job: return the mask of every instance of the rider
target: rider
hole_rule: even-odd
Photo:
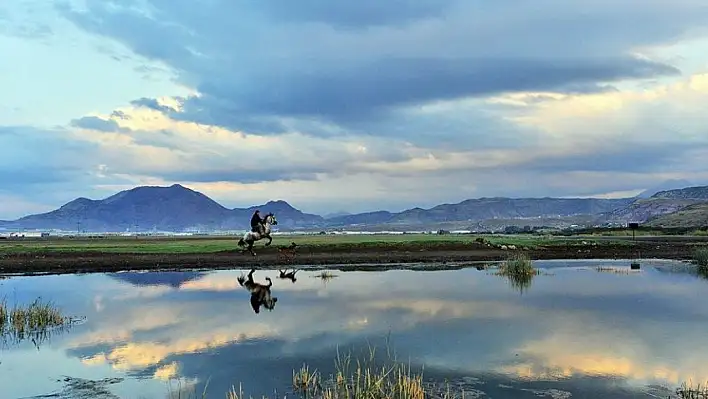
[[[265,233],[262,231],[264,227],[263,225],[264,221],[260,216],[260,210],[256,209],[251,219],[251,231],[259,234],[262,235]]]

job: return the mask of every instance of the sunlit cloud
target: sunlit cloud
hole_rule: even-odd
[[[434,4],[411,2],[364,13],[310,3],[297,5],[235,4],[219,1],[201,5],[196,14],[186,2],[130,1],[120,6],[89,0],[81,7],[71,1],[52,6],[20,3],[5,6],[10,16],[0,35],[0,48],[13,52],[5,83],[19,94],[0,103],[0,110],[7,110],[8,125],[0,127],[0,161],[3,206],[0,218],[5,219],[50,209],[79,196],[101,198],[136,185],[177,183],[196,188],[228,206],[249,206],[279,197],[308,212],[395,210],[485,196],[585,196],[630,193],[652,187],[667,174],[697,183],[708,182],[702,164],[708,151],[705,113],[701,106],[708,98],[706,9],[693,0],[648,4],[641,12],[623,3],[604,4],[582,0],[562,5],[484,4],[443,1]],[[236,26],[224,16],[237,11],[245,23]],[[36,76],[60,76],[67,79],[49,81]],[[558,20],[583,21],[573,25],[555,24]],[[45,60],[72,59],[70,65]],[[222,39],[227,36],[244,38],[236,42]],[[149,15],[161,14],[160,24]],[[71,57],[59,56],[73,48]]]

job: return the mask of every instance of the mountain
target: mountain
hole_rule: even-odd
[[[687,206],[680,210],[669,214],[661,215],[650,220],[646,224],[649,226],[655,227],[676,228],[704,227],[708,226],[708,201]]]
[[[396,213],[381,211],[339,217],[328,220],[330,226],[342,227],[346,226],[388,224],[392,226],[399,225],[420,225],[435,224],[447,222],[473,222],[494,219],[513,219],[546,217],[548,218],[598,214],[616,209],[630,204],[634,199],[606,199],[584,198],[563,199],[555,198],[497,198],[488,198],[470,199],[454,204],[442,204],[429,209],[415,208]]]
[[[283,200],[270,201],[258,206],[229,209],[203,194],[176,184],[168,187],[143,186],[123,191],[101,200],[78,198],[51,212],[27,216],[14,221],[0,223],[0,228],[21,229],[58,229],[74,231],[78,228],[91,232],[120,231],[145,231],[244,230],[249,228],[250,217],[257,207],[263,213],[274,212],[278,219],[280,231],[294,230],[339,229],[418,230],[469,228],[482,229],[492,226],[545,224],[548,220],[548,225],[599,224],[609,222],[625,223],[629,221],[646,222],[662,215],[673,214],[694,205],[708,202],[708,185],[660,191],[647,198],[598,199],[594,198],[510,198],[499,197],[471,199],[452,204],[442,204],[428,209],[414,208],[399,212],[380,211],[333,216],[328,218],[302,212]]]
[[[654,194],[650,198],[644,199],[639,199],[631,203],[624,207],[618,208],[601,216],[605,221],[618,222],[624,222],[631,221],[643,223],[663,215],[670,215],[684,210],[695,205],[704,204],[708,202],[708,186],[696,186],[677,189],[660,191]],[[689,223],[690,219],[682,218],[685,223]],[[696,209],[703,209],[700,206]]]
[[[348,216],[353,214],[345,211],[338,211],[340,212],[335,212],[323,215],[322,215],[324,219],[331,219],[339,217]]]
[[[272,212],[277,215],[279,226],[287,228],[310,227],[321,224],[323,220],[320,216],[306,214],[294,208],[284,201],[271,201],[265,204],[244,209],[228,209],[203,194],[176,184],[168,187],[143,186],[123,191],[102,200],[78,198],[53,211],[41,214],[27,216],[5,224],[5,227],[32,229],[52,229],[94,231],[148,231],[154,229],[163,231],[248,229],[250,225],[250,217],[256,208],[260,209],[262,214]]]
[[[207,275],[207,273],[199,272],[161,272],[157,273],[153,272],[148,273],[136,272],[122,272],[120,273],[109,273],[108,277],[137,286],[145,287],[146,286],[162,286],[174,288],[179,288],[185,283],[197,280]]]
[[[605,214],[601,215],[601,219],[605,222],[618,222],[622,223],[631,222],[637,222],[642,223],[654,217],[673,213],[681,210],[688,206],[693,205],[701,201],[693,200],[656,198],[652,198],[646,199],[640,199],[624,207],[619,208]]]
[[[329,226],[335,227],[339,227],[357,225],[375,225],[389,222],[394,215],[393,213],[386,211],[377,211],[373,212],[369,212],[351,215],[347,215],[335,217],[332,218],[327,221]]]
[[[651,197],[653,198],[674,199],[708,201],[708,186],[692,186],[694,187],[689,187],[678,189],[662,191],[658,192]]]
[[[672,190],[681,189],[693,185],[689,181],[682,179],[671,179],[663,182],[640,193],[637,197],[642,199],[646,199],[652,197],[658,192]]]

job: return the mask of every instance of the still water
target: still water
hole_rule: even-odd
[[[319,271],[298,271],[296,282],[278,278],[278,271],[255,271],[254,280],[265,283],[265,276],[273,279],[272,295],[279,299],[272,311],[262,308],[257,315],[250,306],[250,295],[236,280],[244,271],[95,274],[9,278],[0,282],[0,295],[10,303],[31,301],[38,296],[53,301],[70,315],[85,316],[86,321],[43,342],[5,343],[0,350],[0,398],[58,397],[127,398],[165,398],[182,390],[201,393],[208,382],[208,398],[222,398],[232,385],[241,385],[247,394],[289,397],[293,370],[306,363],[328,374],[333,371],[337,348],[341,352],[389,343],[399,357],[415,366],[425,364],[425,378],[463,384],[480,397],[507,398],[638,398],[665,397],[684,381],[702,382],[708,380],[708,306],[708,281],[692,274],[673,270],[671,262],[643,261],[641,271],[629,271],[629,261],[537,261],[535,265],[543,270],[522,293],[503,277],[473,268],[449,271],[338,272],[329,281],[316,277]],[[622,273],[598,270],[598,266],[621,269]]]

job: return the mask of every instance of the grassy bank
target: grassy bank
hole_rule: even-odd
[[[422,234],[378,234],[376,235],[275,235],[273,242],[274,246],[289,245],[292,241],[301,247],[316,247],[320,249],[354,250],[369,247],[382,247],[392,249],[404,249],[409,246],[424,246],[432,248],[454,245],[473,245],[481,239],[493,245],[511,245],[522,248],[534,249],[540,246],[597,245],[632,245],[628,241],[620,238],[616,240],[607,239],[595,240],[591,238],[526,235]],[[60,238],[13,240],[0,240],[0,257],[15,254],[43,254],[55,252],[88,252],[154,254],[188,254],[211,253],[239,250],[236,244],[238,237],[113,237],[88,239],[82,238]],[[255,246],[262,247],[265,241],[258,241]]]

